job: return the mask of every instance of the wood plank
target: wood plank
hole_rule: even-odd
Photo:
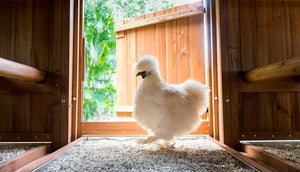
[[[8,133],[12,131],[12,127],[13,109],[13,95],[7,94],[0,94],[0,106],[1,112],[0,129],[0,133],[4,133],[6,132]]]
[[[293,97],[293,106],[292,104],[293,108],[293,131],[296,132],[300,132],[300,93],[298,92],[296,93],[294,93],[292,99]]]
[[[49,102],[51,102],[51,96],[47,94],[31,94],[30,105],[31,112],[30,117],[30,132],[33,133],[47,133],[51,132],[51,128],[50,113],[50,107]]]
[[[17,170],[17,172],[25,172],[32,171],[49,161],[54,158],[57,157],[73,146],[75,145],[84,139],[86,138],[82,137],[70,143],[56,151],[51,153],[36,160]]]
[[[259,96],[259,104],[260,102],[259,114],[258,114],[260,117],[258,123],[259,121],[259,124],[258,131],[267,132],[272,132],[273,130],[273,119],[276,119],[275,115],[273,111],[274,97],[272,93],[260,93]],[[275,126],[274,127],[275,129]]]
[[[273,27],[272,6],[272,2],[270,1],[258,1],[260,2],[256,2],[257,30],[257,41],[258,49],[259,67],[272,63],[273,61],[272,57],[273,57],[272,45],[273,41]],[[258,67],[258,66],[254,66],[253,68]]]
[[[73,77],[72,79],[73,73],[73,32],[74,22],[73,24],[74,18],[74,0],[68,1],[62,1],[62,33],[61,37],[62,41],[61,58],[61,99],[66,101],[61,103],[60,107],[61,109],[60,116],[61,120],[60,135],[60,146],[64,146],[71,142],[71,133],[72,111],[71,105],[72,101],[72,87],[73,89],[72,83]]]
[[[246,144],[242,144],[242,150],[248,154],[250,156],[265,163],[278,170],[279,171],[295,171],[295,172],[300,170],[300,166],[290,161],[280,158],[279,157],[267,152],[260,148],[252,145]]]
[[[289,78],[285,79],[282,79],[269,81],[259,82],[247,83],[249,82],[241,82],[237,85],[239,85],[239,92],[299,92],[300,90],[300,84],[297,82],[296,82]]]
[[[144,47],[146,39],[145,41],[145,28],[143,27],[141,28],[136,29],[136,62],[141,56],[145,55],[145,47]],[[140,77],[136,77],[136,86],[138,87],[139,84],[142,80],[142,78]],[[136,19],[142,18],[140,17]]]
[[[181,83],[185,81],[189,78],[189,60],[188,41],[189,36],[188,33],[188,22],[187,18],[182,18],[184,19],[179,19],[178,18],[176,27],[177,45],[176,56],[173,56],[174,59],[175,57],[176,68],[174,73],[171,73],[171,75],[175,75],[176,79],[176,83]]]
[[[72,116],[72,128],[71,139],[72,141],[76,139],[77,139],[78,125],[78,107],[79,103],[77,99],[78,99],[79,83],[80,85],[79,78],[79,74],[80,76],[79,69],[79,42],[80,40],[79,35],[80,29],[79,25],[80,21],[80,0],[74,0],[74,33],[73,37],[74,41],[73,54],[74,55],[73,60],[73,79],[72,102],[72,109],[73,107]]]
[[[173,13],[167,13],[167,14],[151,18],[139,21],[134,22],[136,23],[131,23],[120,26],[116,26],[115,28],[115,32],[116,32],[133,29],[141,27],[147,26],[164,22],[169,21],[175,20],[192,16],[205,13],[204,12],[204,8],[202,7],[194,7],[194,8],[182,10],[183,11],[177,11]]]
[[[166,71],[168,71],[166,74],[166,81],[169,83],[173,84],[177,83],[176,75],[175,75],[177,67],[176,58],[175,58],[177,54],[176,53],[178,44],[177,39],[176,27],[177,25],[177,20],[173,21],[170,21],[166,22]],[[176,11],[175,10],[174,8],[172,12]],[[170,10],[166,11],[169,12],[170,12]]]
[[[204,33],[204,15],[196,15],[198,16],[193,16],[188,18],[188,36],[189,34],[188,42],[188,46],[189,66],[190,66],[189,70],[189,74],[190,78],[194,79],[204,84],[206,84],[206,76],[205,55],[205,47],[204,42],[205,44]]]
[[[291,93],[277,93],[277,97],[278,99],[276,107],[277,108],[276,110],[278,118],[278,131],[292,131],[292,102]]]
[[[48,142],[52,141],[52,138],[51,133],[0,133],[0,141],[3,142],[33,142],[31,141],[40,142]]]
[[[82,122],[82,134],[85,135],[147,135],[147,132],[140,127],[136,122]],[[209,121],[202,121],[202,122],[197,130],[191,133],[193,135],[205,134],[209,134]]]
[[[126,32],[127,35],[126,36],[127,51],[127,73],[128,71],[127,77],[126,84],[128,84],[127,91],[126,91],[128,95],[127,96],[128,99],[127,100],[126,104],[122,104],[125,105],[130,105],[130,106],[134,105],[135,94],[136,86],[136,71],[134,68],[134,67],[136,60],[136,30],[134,29]],[[121,64],[119,65],[123,65],[125,64]],[[120,73],[123,74],[125,73]],[[123,75],[122,77],[124,77]]]
[[[240,159],[248,164],[249,164],[255,168],[261,171],[267,172],[271,172],[272,170],[267,167],[263,166],[259,163],[258,163],[247,157],[243,155],[239,152],[238,152],[230,147],[212,138],[209,139],[211,140],[215,143],[219,145],[219,146],[223,148],[230,153]]]
[[[22,93],[24,94],[14,94],[14,101],[13,99],[14,105],[13,103],[14,108],[12,131],[18,133],[23,133],[30,132],[30,94],[26,93]]]
[[[291,132],[293,131],[288,132],[284,132],[276,131],[277,130],[270,132],[263,132],[265,131],[259,132],[261,131],[253,132],[241,132],[240,135],[240,140],[299,140],[300,138],[300,132]]]
[[[0,76],[13,79],[25,80],[26,81],[40,82],[44,81],[46,76],[46,73],[40,70],[30,66],[15,62],[8,60],[5,59],[0,57]]]
[[[155,24],[155,44],[157,48],[154,54],[158,59],[159,63],[159,69],[161,73],[162,78],[165,80],[166,80],[166,23]],[[155,13],[155,15],[160,15],[156,13]]]
[[[258,68],[254,69],[249,71],[244,74],[244,79],[248,82],[255,82],[272,79],[277,78],[288,77],[293,76],[300,75],[300,57],[295,57],[293,58],[281,61],[268,65]]]
[[[298,1],[292,1],[290,4],[290,8],[289,12],[290,18],[290,22],[291,28],[290,26],[291,32],[292,50],[292,55],[293,57],[298,56],[300,56],[300,21],[299,14],[300,6],[300,2]]]
[[[51,33],[51,39],[49,61],[49,71],[54,76],[52,77],[57,77],[57,81],[53,83],[55,88],[51,98],[51,105],[52,103],[51,112],[51,129],[53,138],[52,141],[52,150],[58,149],[60,147],[60,143],[61,119],[60,120],[61,111],[60,107],[61,101],[61,97],[60,93],[61,87],[61,61],[62,39],[61,37],[62,33],[62,17],[61,19],[62,13],[62,1],[58,0],[53,0],[55,1],[51,1],[51,13],[50,17],[51,23],[50,21]]]
[[[242,114],[239,116],[243,117],[244,125],[244,131],[247,132],[252,131],[256,131],[258,127],[259,115],[259,107],[260,109],[259,103],[260,105],[258,94],[256,93],[243,93],[242,96],[242,102],[240,102],[242,107]]]
[[[0,171],[13,171],[17,170],[22,167],[31,162],[41,157],[46,155],[48,151],[48,147],[47,145],[44,145],[40,146],[32,148],[24,153],[21,154],[8,160],[1,163],[0,164]]]
[[[126,74],[127,72],[127,65],[123,65],[126,64],[127,64],[127,50],[126,39],[128,38],[120,38],[122,39],[117,39],[116,55],[117,59],[116,66],[117,66],[116,70],[117,74],[117,87],[116,94],[117,92],[116,99],[116,105],[127,105],[128,86],[126,80],[127,82],[127,77],[122,76],[122,74]]]

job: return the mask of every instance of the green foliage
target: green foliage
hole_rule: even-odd
[[[114,31],[115,20],[120,19],[133,17],[147,13],[152,12],[171,7],[170,3],[165,0],[110,0],[85,0],[84,13],[84,33],[86,40],[86,58],[84,90],[84,94],[83,107],[84,105],[83,116],[84,120],[92,120],[95,116],[102,115],[106,115],[113,116],[114,114],[115,95],[116,91],[115,85],[116,63],[116,34]]]

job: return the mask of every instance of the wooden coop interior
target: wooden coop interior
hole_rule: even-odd
[[[300,1],[270,0],[207,0],[145,15],[132,19],[123,20],[122,25],[116,27],[117,39],[117,91],[116,111],[119,117],[131,117],[135,91],[140,80],[135,78],[136,71],[132,69],[137,59],[144,54],[151,54],[159,59],[162,76],[168,83],[177,84],[191,77],[211,87],[209,113],[202,115],[203,121],[194,134],[208,135],[229,151],[233,152],[238,157],[250,163],[258,163],[257,168],[269,166],[280,171],[298,171],[300,167],[273,158],[269,163],[264,160],[263,155],[240,141],[257,140],[300,140]],[[50,142],[51,150],[47,152],[45,147],[38,149],[43,152],[22,164],[9,166],[10,169],[17,169],[29,164],[26,169],[32,169],[58,155],[69,147],[77,143],[79,138],[86,135],[98,135],[102,136],[117,135],[143,135],[147,134],[134,122],[86,122],[82,120],[83,106],[83,96],[85,40],[83,32],[83,0],[0,0],[0,142]],[[8,167],[0,164],[0,171]],[[36,158],[38,163],[33,163]]]

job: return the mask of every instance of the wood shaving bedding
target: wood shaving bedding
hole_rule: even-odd
[[[72,147],[66,152],[37,170],[38,171],[254,171],[254,170],[235,158],[222,148],[208,139],[191,138],[187,139],[181,139],[175,140],[175,148],[165,149],[158,149],[156,143],[142,145],[136,143],[136,139],[108,138],[101,138],[94,140],[84,140]]]

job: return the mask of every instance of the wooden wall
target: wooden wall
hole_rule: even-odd
[[[0,0],[0,57],[31,66],[35,67],[48,73],[47,81],[41,84],[12,80],[0,77],[0,141],[52,141],[55,149],[69,142],[68,132],[69,128],[69,109],[70,100],[69,88],[70,79],[69,62],[72,56],[71,49],[71,35],[72,28],[70,24],[70,16],[72,16],[71,1],[52,0],[30,0],[10,1]]]
[[[240,139],[300,139],[300,113],[299,109],[300,105],[300,91],[298,86],[293,90],[287,88],[284,83],[299,85],[294,78],[282,79],[258,83],[247,83],[243,81],[242,74],[247,71],[283,60],[295,57],[300,57],[300,1],[263,1],[241,0],[227,0],[223,1],[219,1],[220,13],[221,45],[223,88],[223,102],[224,106],[223,119],[223,133],[221,139],[227,144],[233,147],[237,146]]]
[[[174,84],[181,83],[190,78],[197,80],[204,84],[206,83],[205,51],[204,38],[204,15],[202,14],[197,15],[175,20],[147,26],[140,26],[139,28],[118,32],[117,35],[124,34],[124,37],[122,36],[117,39],[117,100],[116,104],[119,106],[133,106],[134,102],[134,97],[137,86],[141,80],[141,77],[136,77],[136,70],[134,69],[134,65],[138,58],[144,55],[153,55],[159,60],[161,75],[166,82]],[[197,3],[199,4],[186,5],[165,10],[131,19],[125,20],[125,24],[143,20],[163,15],[201,5],[203,3]]]

